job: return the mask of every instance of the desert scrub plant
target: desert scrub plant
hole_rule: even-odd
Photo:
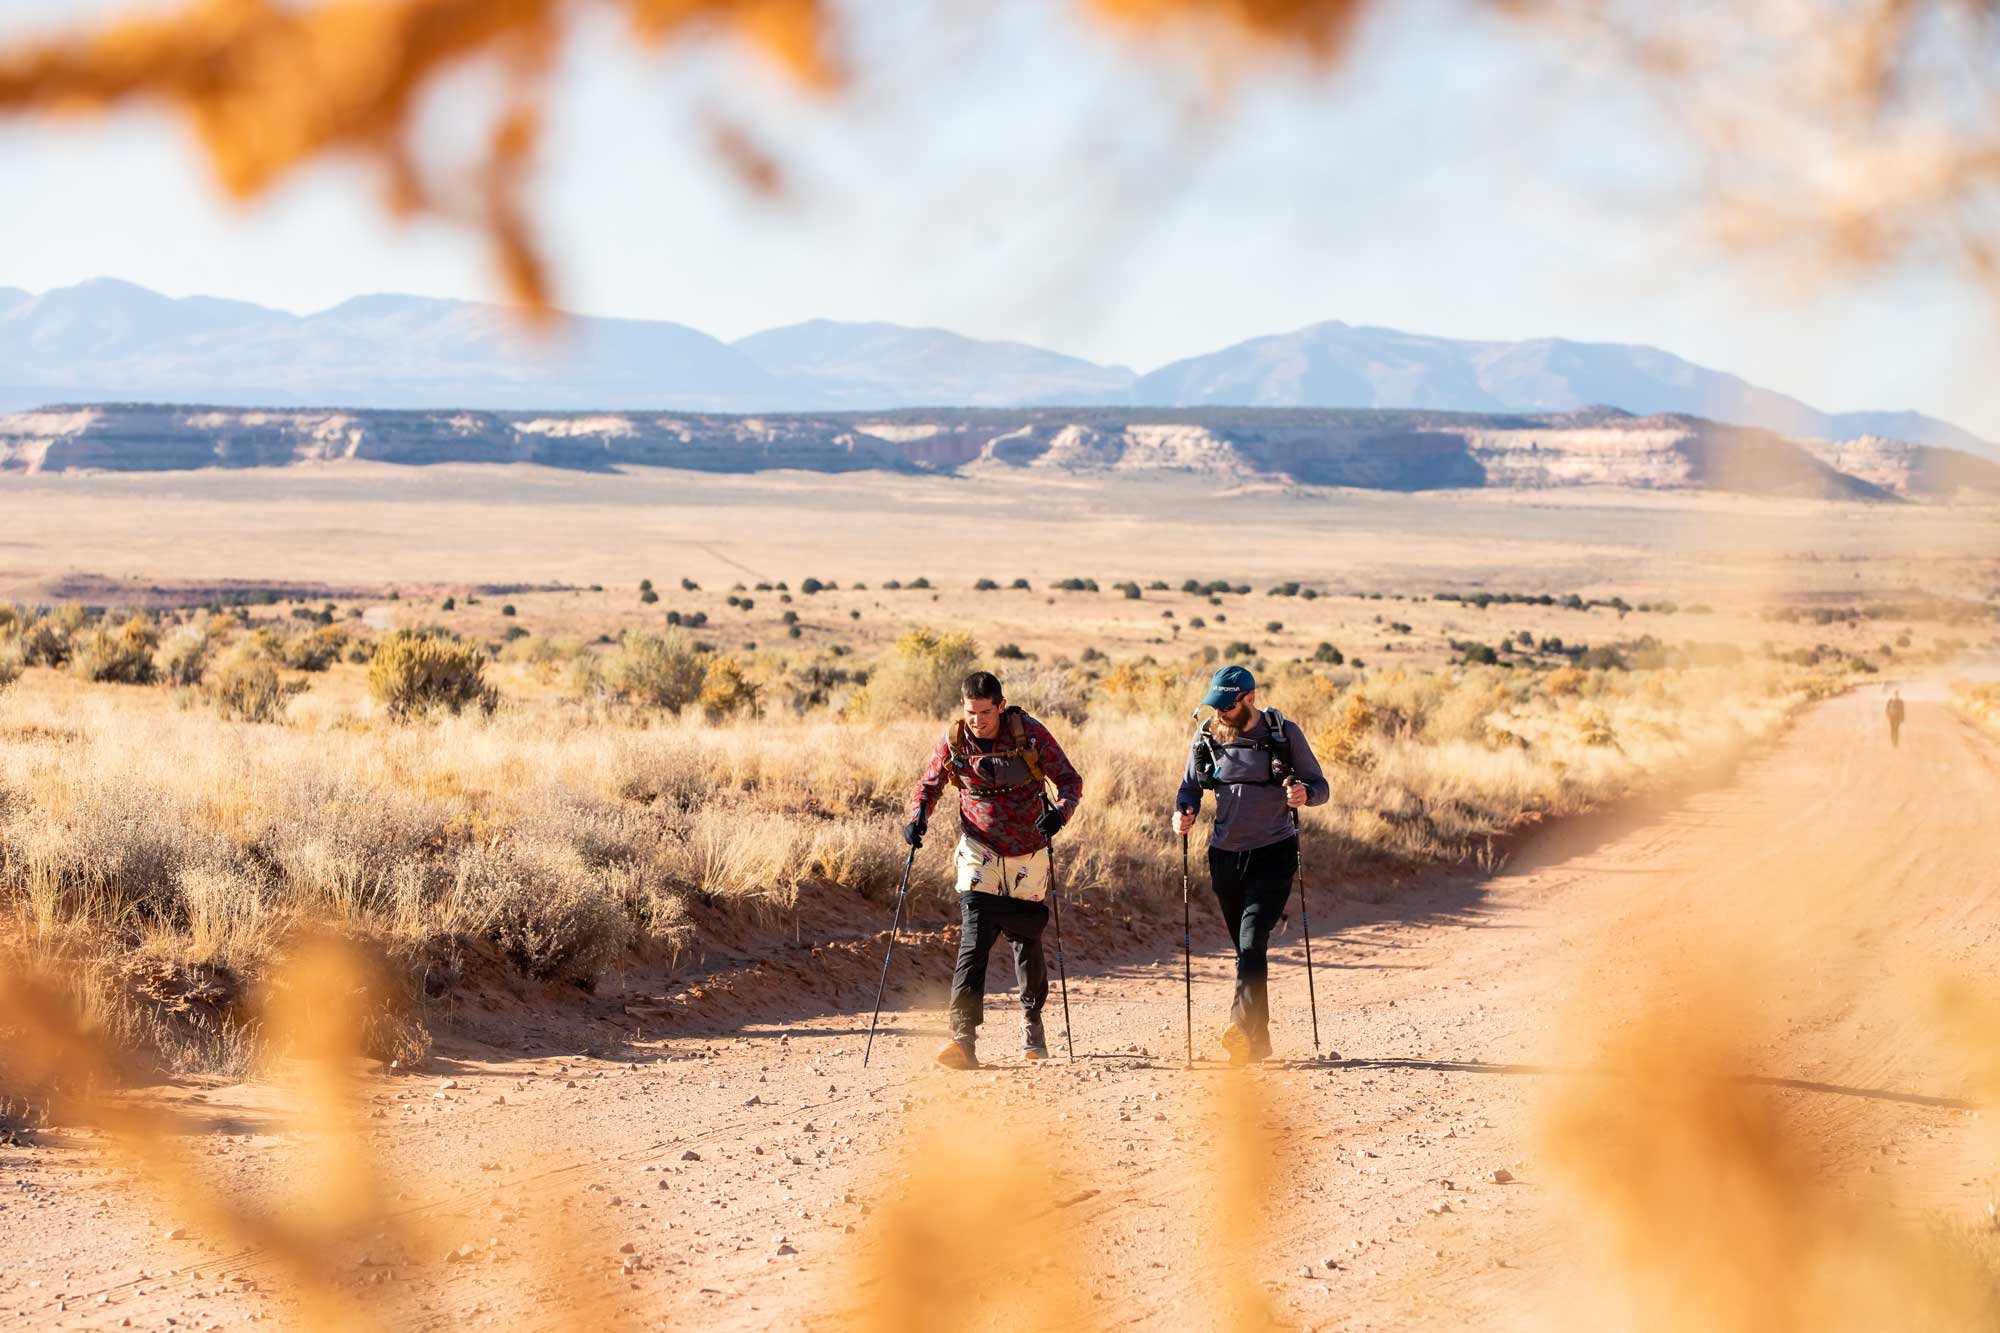
[[[149,618],[136,614],[116,626],[102,622],[71,643],[70,668],[81,678],[94,682],[145,685],[153,683],[158,676],[153,656],[160,640],[157,631]]]
[[[897,640],[891,658],[872,674],[866,686],[853,697],[849,709],[858,715],[881,717],[911,715],[930,718],[943,717],[959,705],[959,690],[964,676],[974,669],[979,655],[976,641],[966,632],[940,632],[927,628],[910,629]]]
[[[405,629],[394,632],[379,642],[367,676],[369,691],[393,720],[402,721],[437,711],[457,714],[469,708],[489,714],[498,706],[498,693],[484,680],[485,656],[478,648],[437,634]]]
[[[675,628],[661,634],[642,631],[628,632],[606,666],[603,679],[611,692],[625,702],[676,714],[698,700],[709,665],[690,637]]]
[[[205,624],[191,623],[179,626],[163,640],[156,660],[159,677],[169,686],[182,689],[191,689],[200,685],[207,668],[213,641]]]
[[[346,643],[345,630],[328,625],[296,633],[283,633],[267,628],[258,630],[254,637],[259,650],[279,665],[290,670],[315,673],[324,671],[340,659]]]
[[[712,722],[724,720],[742,713],[755,713],[760,687],[746,676],[742,664],[734,657],[720,656],[708,661],[699,693],[699,703],[705,718]]]
[[[18,647],[9,643],[0,643],[0,692],[4,690],[15,683],[20,677],[24,669],[22,655]]]
[[[200,687],[202,694],[223,718],[261,724],[282,721],[288,701],[308,688],[303,681],[287,681],[273,662],[250,645],[238,645],[225,654],[203,676]]]

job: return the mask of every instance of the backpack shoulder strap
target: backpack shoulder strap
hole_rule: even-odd
[[[960,718],[949,725],[944,739],[948,752],[944,775],[947,782],[954,788],[963,788],[964,782],[959,769],[959,762],[965,750],[965,724]]]
[[[1282,765],[1287,775],[1292,771],[1291,750],[1286,721],[1278,708],[1269,708],[1264,713],[1267,729],[1267,742],[1275,764]]]
[[[1046,783],[1047,779],[1043,769],[1038,748],[1027,734],[1025,711],[1016,706],[1010,706],[1007,712],[1009,732],[1013,745],[1037,783]]]

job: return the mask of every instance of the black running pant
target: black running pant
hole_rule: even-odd
[[[1011,944],[1024,1017],[1038,1018],[1048,995],[1048,975],[1041,937],[1051,914],[1047,903],[981,892],[961,892],[961,939],[949,1007],[953,1037],[971,1038],[982,1021],[988,953],[1003,934]]]
[[[1299,864],[1299,846],[1297,837],[1242,853],[1209,848],[1208,857],[1213,890],[1236,951],[1236,983],[1230,1019],[1249,1036],[1255,1053],[1269,1053],[1267,979],[1267,945],[1271,934],[1286,907]]]

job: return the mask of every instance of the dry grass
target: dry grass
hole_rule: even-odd
[[[825,883],[886,894],[901,869],[894,832],[952,679],[979,657],[966,635],[914,632],[811,702],[798,680],[830,669],[827,660],[697,653],[684,635],[610,648],[612,690],[581,638],[492,662],[451,640],[396,632],[368,665],[333,664],[305,686],[280,633],[219,618],[168,630],[155,674],[134,666],[114,678],[178,681],[158,688],[104,682],[79,669],[27,668],[0,707],[0,896],[35,952],[79,961],[78,982],[157,1009],[156,997],[123,981],[133,961],[245,981],[264,975],[304,931],[368,941],[415,994],[453,985],[467,950],[485,949],[530,979],[587,987],[634,956],[675,951],[689,940],[691,903],[732,899],[782,914]],[[1356,672],[1297,663],[1267,668],[1265,700],[1302,722],[1328,766],[1334,800],[1308,817],[1308,873],[1330,886],[1380,865],[1491,863],[1504,836],[1526,820],[1599,805],[1763,736],[1827,678],[1785,664],[1634,672],[1453,667]],[[1186,753],[1186,711],[1208,669],[1198,655],[1180,665],[1038,666],[1017,674],[1022,701],[1054,722],[1087,780],[1084,809],[1063,840],[1063,880],[1073,892],[1138,903],[1176,878],[1164,822]],[[422,713],[382,679],[411,646],[453,658],[456,682],[498,710]],[[16,620],[16,639],[46,623],[74,642],[153,643],[157,627],[120,619],[113,631],[70,619]],[[170,1063],[233,1062],[242,1035],[213,1023],[205,1038],[168,1051]],[[947,892],[943,857],[920,859],[919,890]],[[201,689],[219,710],[187,708]],[[649,688],[671,674],[671,700]]]
[[[1951,697],[1952,707],[1961,715],[1996,737],[2000,737],[2000,682],[1984,682],[1960,681],[1955,684]]]

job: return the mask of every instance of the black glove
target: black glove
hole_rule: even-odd
[[[913,849],[921,847],[927,828],[927,821],[921,817],[907,823],[902,832],[903,840]]]
[[[1065,818],[1059,808],[1051,806],[1047,808],[1037,820],[1035,826],[1038,832],[1045,838],[1051,838],[1065,827]]]

